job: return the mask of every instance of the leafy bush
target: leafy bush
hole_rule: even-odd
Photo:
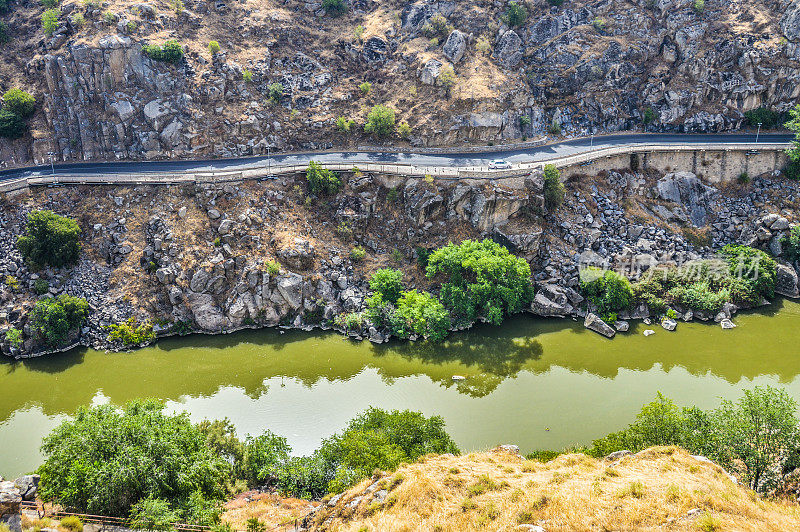
[[[764,128],[769,129],[775,128],[781,126],[784,119],[783,114],[766,107],[759,107],[759,108],[744,112],[745,119],[750,126],[757,127],[760,123]]]
[[[277,104],[283,99],[284,88],[281,82],[275,82],[270,84],[268,88],[268,98],[272,103]]]
[[[35,292],[39,295],[43,295],[48,293],[50,287],[48,282],[44,279],[41,278],[34,281],[33,287]]]
[[[606,27],[606,20],[600,17],[595,17],[592,22],[592,26],[599,32],[604,32]]]
[[[211,55],[214,55],[220,52],[221,48],[219,43],[215,40],[211,40],[208,44],[208,50]]]
[[[22,345],[23,341],[23,332],[19,329],[15,328],[11,328],[6,332],[5,339],[10,344],[14,347],[18,348]]]
[[[783,249],[784,256],[790,261],[795,262],[800,260],[800,226],[793,226],[790,230],[789,234],[782,237],[780,242]]]
[[[439,76],[436,78],[436,82],[439,86],[443,87],[448,95],[449,96],[451,89],[455,85],[456,81],[456,76],[453,67],[450,65],[446,65],[441,68]]]
[[[179,63],[183,58],[183,47],[175,40],[171,39],[166,41],[163,45],[143,45],[143,52],[151,59],[164,62],[173,63]]]
[[[355,262],[359,262],[363,261],[366,257],[366,250],[361,246],[356,246],[351,249],[350,256],[351,260]]]
[[[374,106],[370,111],[368,115],[367,122],[364,128],[365,132],[369,134],[375,134],[379,136],[388,136],[394,131],[395,125],[395,111],[387,106],[378,104]]]
[[[528,16],[528,11],[524,6],[512,0],[510,1],[505,15],[507,22],[510,27],[515,27],[524,24]]]
[[[76,221],[70,218],[64,217],[47,210],[29,212],[25,236],[20,236],[17,241],[17,247],[25,258],[34,265],[39,266],[48,265],[58,267],[70,265],[77,262],[80,251],[80,245],[79,240],[81,231]]]
[[[56,347],[62,345],[67,341],[70,333],[80,327],[88,316],[89,308],[88,303],[84,299],[62,294],[56,298],[45,298],[38,301],[34,307],[31,314],[33,325],[39,335],[49,346]]]
[[[46,35],[51,36],[58,27],[58,21],[60,12],[56,9],[48,9],[41,14],[41,19],[42,27]]]
[[[441,299],[446,302],[455,322],[459,324],[470,323],[480,316],[494,324],[500,324],[505,316],[522,311],[532,301],[533,291],[530,279],[531,273],[530,266],[524,259],[513,256],[505,247],[489,239],[481,241],[467,240],[458,245],[450,244],[431,253],[427,261],[426,273],[429,278],[442,278]]]
[[[25,91],[14,88],[7,91],[3,96],[3,109],[16,114],[25,119],[34,113],[36,101],[33,95]]]
[[[751,301],[733,301],[739,304],[743,303],[750,304],[756,304],[760,302],[760,298],[773,299],[776,274],[776,263],[769,255],[762,251],[746,246],[728,244],[721,251],[721,255],[727,259],[731,276],[739,279],[751,288],[756,298]]]
[[[346,331],[360,331],[363,327],[365,323],[365,315],[361,312],[347,312],[335,316],[334,323]]]
[[[365,31],[365,29],[363,25],[357,25],[354,29],[353,33],[357,40],[360,42],[363,40],[363,36]]]
[[[359,89],[360,91],[363,95],[367,95],[371,90],[372,86],[370,82],[366,81],[359,85]]]
[[[267,262],[267,272],[270,277],[275,277],[280,274],[281,269],[280,265],[277,261],[271,260]]]
[[[656,113],[652,107],[646,107],[643,112],[642,121],[644,125],[648,125],[654,122],[658,117]]]
[[[383,300],[390,303],[395,304],[401,295],[403,288],[403,272],[392,268],[382,268],[373,273],[369,281],[369,286],[372,291],[380,295]]]
[[[447,310],[438,299],[426,292],[420,292],[416,290],[404,291],[397,301],[396,310],[391,317],[390,326],[394,335],[400,338],[408,338],[413,335],[420,336],[433,341],[441,341],[447,336],[451,323],[450,317]]]
[[[83,532],[83,523],[79,517],[75,516],[66,516],[59,521],[60,528],[64,528],[72,532]]]
[[[315,194],[336,194],[342,187],[342,182],[337,173],[323,167],[318,163],[312,160],[309,164],[307,171],[306,176],[310,191]]]
[[[7,275],[4,279],[4,284],[12,290],[14,291],[18,289],[19,287],[19,282],[17,278],[13,276],[9,275]]]
[[[24,119],[17,114],[0,108],[0,136],[11,139],[16,139],[22,137],[27,130],[27,126],[25,123]]]
[[[276,478],[277,472],[281,464],[288,459],[291,449],[284,437],[278,436],[269,431],[265,432],[256,438],[248,436],[243,445],[242,462],[240,476],[251,486],[270,484]]]
[[[60,0],[40,0],[41,5],[48,9],[54,8],[58,5],[59,1]]]
[[[204,433],[191,423],[187,414],[166,415],[162,411],[165,404],[154,400],[131,401],[121,409],[110,405],[79,408],[74,417],[63,422],[44,438],[42,448],[44,463],[37,471],[41,476],[39,491],[42,498],[80,512],[126,517],[130,514],[148,519],[164,515],[164,510],[174,511],[176,518],[197,521],[202,509],[212,507],[225,497],[224,482],[229,476],[231,465],[208,445]]]
[[[0,20],[0,45],[9,42],[11,38],[9,31],[8,25]]]
[[[351,131],[352,128],[355,123],[353,120],[349,120],[344,117],[339,117],[336,122],[336,125],[339,130],[346,133]]]
[[[345,0],[323,0],[322,6],[326,13],[331,16],[336,17],[340,16],[347,12],[348,7]]]
[[[545,204],[548,209],[555,209],[563,203],[565,196],[565,188],[560,178],[560,172],[552,163],[544,166],[544,194]]]
[[[397,130],[400,137],[404,139],[408,139],[411,136],[412,130],[411,126],[407,122],[403,121],[398,125]]]
[[[161,531],[171,530],[174,523],[178,521],[178,512],[170,508],[170,503],[165,499],[149,497],[140,500],[131,507],[130,516],[130,524],[132,528],[138,530]]]
[[[796,413],[797,404],[784,390],[768,387],[758,387],[746,391],[737,402],[723,401],[720,407],[712,411],[703,411],[695,407],[679,409],[674,403],[659,393],[655,401],[643,407],[635,422],[625,429],[594,441],[588,452],[595,456],[604,456],[618,450],[626,449],[635,452],[654,445],[678,445],[690,451],[707,457],[740,476],[749,487],[762,493],[775,488],[785,474],[797,466],[798,457],[796,453],[800,443]]]
[[[142,323],[138,323],[135,317],[130,317],[127,321],[119,324],[112,324],[107,327],[110,332],[107,337],[107,341],[112,342],[118,341],[127,346],[139,346],[153,341],[156,337],[152,324],[149,320]]]
[[[243,80],[247,83],[248,83],[252,82],[253,78],[253,72],[248,69],[244,69],[243,72]]]
[[[448,21],[442,14],[437,13],[431,17],[427,23],[422,27],[422,33],[427,37],[431,39],[443,40],[446,39],[453,30],[453,26]]]
[[[705,0],[694,0],[693,3],[693,9],[698,13],[703,13],[705,9]]]
[[[595,308],[599,316],[605,321],[610,323],[616,320],[618,311],[629,308],[633,300],[633,294],[630,282],[623,276],[611,270],[606,270],[601,276],[600,271],[583,270],[581,274],[581,288],[588,300]]]
[[[74,27],[79,29],[83,27],[85,25],[86,21],[84,15],[81,13],[76,13],[72,16],[71,21]]]
[[[531,120],[530,116],[526,115],[523,115],[519,117],[519,123],[522,128],[529,126],[531,124]]]

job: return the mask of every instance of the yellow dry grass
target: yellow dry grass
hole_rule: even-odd
[[[371,531],[432,530],[443,531],[504,530],[522,529],[521,524],[541,525],[547,532],[573,530],[744,530],[773,531],[796,530],[800,527],[800,509],[795,503],[763,500],[750,490],[734,483],[719,466],[697,460],[681,449],[673,447],[655,447],[613,463],[579,454],[563,455],[548,463],[534,462],[501,450],[458,457],[430,456],[418,463],[401,468],[397,473],[405,478],[390,494],[385,503],[378,508],[366,498],[353,511],[347,505],[373,481],[367,480],[347,493],[333,510],[322,511],[315,522],[316,529],[344,531]]]

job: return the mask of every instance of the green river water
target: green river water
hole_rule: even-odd
[[[445,344],[399,343],[377,346],[364,342],[352,342],[335,333],[263,330],[214,337],[196,336],[163,340],[153,347],[120,354],[84,350],[22,362],[0,362],[0,476],[11,477],[35,469],[42,459],[38,449],[42,436],[81,405],[105,402],[121,403],[140,396],[165,399],[170,410],[187,410],[193,419],[229,417],[241,435],[259,433],[267,428],[287,437],[296,454],[308,453],[367,406],[416,410],[444,417],[448,431],[463,450],[485,449],[500,443],[514,443],[526,451],[582,444],[626,425],[659,390],[680,404],[714,408],[721,398],[738,397],[740,390],[760,383],[781,386],[800,401],[800,304],[781,300],[771,307],[736,317],[737,329],[724,332],[717,324],[681,323],[675,333],[639,323],[611,341],[584,329],[581,323],[570,320],[545,320],[521,315],[497,327],[484,326],[452,335]],[[657,334],[645,338],[641,331],[652,327]],[[467,377],[461,382],[452,381],[453,374]]]

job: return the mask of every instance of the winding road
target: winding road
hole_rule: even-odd
[[[653,134],[631,133],[598,136],[593,138],[577,138],[521,149],[509,149],[498,146],[495,151],[475,152],[458,152],[458,148],[454,148],[452,153],[437,153],[433,154],[389,151],[311,152],[277,154],[269,158],[265,156],[227,159],[143,161],[55,164],[55,172],[60,175],[77,174],[130,174],[155,172],[214,171],[241,171],[264,166],[270,158],[273,166],[306,165],[311,160],[327,163],[347,164],[358,160],[381,164],[398,164],[447,168],[452,167],[485,166],[493,159],[504,159],[513,164],[540,162],[610,147],[633,146],[640,144],[679,145],[710,145],[729,144],[733,147],[751,146],[757,149],[756,134]],[[0,181],[29,177],[40,177],[49,175],[53,171],[49,165],[0,170]],[[759,143],[779,144],[792,142],[793,136],[789,134],[770,134],[759,135]]]

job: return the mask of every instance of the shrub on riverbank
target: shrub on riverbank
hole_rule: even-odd
[[[659,393],[655,401],[644,406],[634,422],[625,429],[594,441],[588,451],[591,455],[600,457],[624,449],[634,452],[656,445],[679,445],[693,453],[705,456],[738,475],[752,489],[764,493],[778,488],[783,476],[800,465],[800,431],[798,427],[797,404],[784,390],[768,387],[757,387],[752,390],[745,390],[743,395],[737,402],[725,401],[716,410],[704,411],[696,407],[678,409],[674,402]]]
[[[73,219],[59,215],[49,210],[32,211],[28,216],[25,236],[20,236],[17,241],[17,246],[23,256],[33,265],[37,267],[48,265],[56,267],[68,266],[77,262],[80,251],[80,240],[81,230],[77,222]]]
[[[633,300],[633,294],[630,283],[627,278],[611,270],[603,272],[597,270],[595,275],[591,275],[596,272],[592,270],[584,270],[581,274],[581,287],[587,298],[601,318],[608,323],[616,322],[619,311],[630,307]]]
[[[149,320],[139,324],[135,317],[131,317],[125,322],[108,326],[109,333],[107,337],[107,341],[112,342],[118,341],[127,346],[140,346],[152,342],[156,337],[152,324]]]
[[[491,323],[498,325],[509,315],[520,312],[532,301],[533,291],[530,266],[526,260],[514,256],[503,246],[489,239],[481,241],[466,240],[459,244],[450,244],[431,253],[427,261],[426,273],[428,278],[442,280],[440,298],[446,305],[455,324],[471,324],[477,317],[482,317]]]
[[[88,316],[89,308],[88,303],[84,299],[62,294],[56,298],[44,298],[37,302],[31,314],[31,321],[39,337],[51,347],[57,347],[66,343],[70,334],[81,326]]]

